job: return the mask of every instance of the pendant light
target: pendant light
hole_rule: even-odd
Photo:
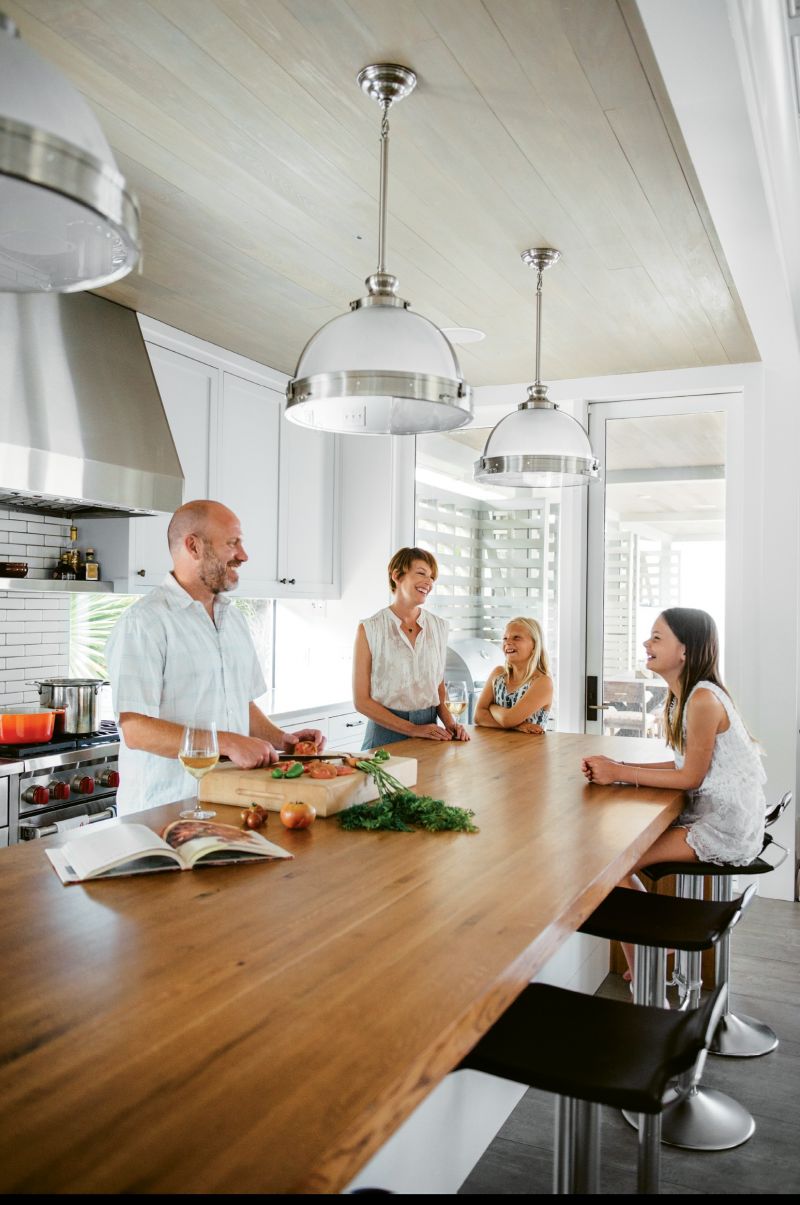
[[[21,41],[15,22],[0,12],[0,292],[68,292],[96,288],[122,278],[135,266],[139,257],[138,206],[118,170],[110,148],[94,114],[79,92],[53,67]]]
[[[536,382],[527,389],[527,397],[515,412],[501,420],[489,435],[482,458],[475,465],[474,478],[481,483],[523,487],[532,486],[545,487],[581,485],[598,476],[599,461],[593,455],[585,429],[571,416],[561,411],[555,403],[547,398],[547,388],[540,380],[541,303],[542,273],[558,261],[561,252],[550,247],[525,250],[520,258],[537,271],[536,310]]]
[[[367,295],[351,302],[350,312],[332,319],[311,338],[301,353],[293,379],[288,383],[286,417],[299,424],[324,431],[361,434],[414,434],[446,431],[463,426],[472,417],[471,389],[464,383],[454,349],[439,327],[409,309],[409,302],[397,296],[398,280],[385,268],[389,122],[390,107],[410,94],[416,83],[415,73],[402,65],[382,63],[365,67],[356,78],[362,90],[382,108],[378,253],[377,271],[366,279]]]

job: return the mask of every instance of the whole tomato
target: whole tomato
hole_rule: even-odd
[[[314,822],[316,815],[316,809],[310,804],[298,801],[288,801],[281,806],[280,815],[281,822],[288,828],[307,828]]]

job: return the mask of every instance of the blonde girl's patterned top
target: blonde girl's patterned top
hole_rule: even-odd
[[[494,700],[497,705],[506,708],[511,708],[526,694],[532,682],[526,683],[515,691],[509,691],[505,673],[501,672],[496,677],[493,684]],[[550,716],[550,711],[546,706],[533,712],[525,721],[545,727]]]

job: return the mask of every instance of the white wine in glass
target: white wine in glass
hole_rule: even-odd
[[[202,807],[199,800],[199,782],[205,774],[212,770],[219,760],[219,753],[216,726],[212,721],[185,726],[179,754],[179,758],[184,768],[197,782],[194,807],[180,811],[181,818],[190,818],[199,820],[210,819],[216,815],[215,811]]]
[[[448,709],[453,717],[460,723],[467,709],[467,690],[465,682],[446,682],[446,702]]]

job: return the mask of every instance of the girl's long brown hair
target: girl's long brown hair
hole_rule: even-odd
[[[711,682],[729,694],[721,679],[718,666],[719,656],[719,641],[716,625],[712,617],[705,611],[692,608],[672,607],[662,612],[660,617],[684,646],[686,655],[676,694],[670,689],[665,702],[664,717],[664,729],[668,745],[682,753],[684,749],[683,719],[687,702],[694,687],[701,681]]]

